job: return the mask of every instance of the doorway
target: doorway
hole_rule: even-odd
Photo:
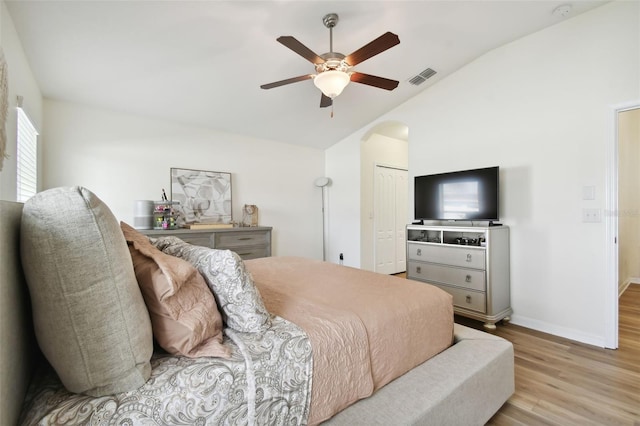
[[[375,200],[380,196],[376,192],[376,180],[377,166],[383,166],[390,169],[408,170],[408,128],[405,124],[394,121],[387,121],[376,124],[362,137],[360,145],[360,267],[365,270],[376,271],[376,246],[377,233],[376,228],[380,201]],[[397,214],[397,219],[405,225],[409,222],[408,211],[408,200],[398,201],[389,199],[387,202],[395,209],[396,202],[402,203],[405,210]],[[403,244],[401,255],[405,255],[405,249]],[[406,191],[408,191],[408,184],[405,178]],[[402,233],[404,234],[404,225]]]
[[[618,211],[618,290],[619,297],[630,284],[640,284],[640,134],[640,108],[622,111],[618,115]]]
[[[638,247],[640,214],[638,210],[638,197],[640,187],[638,173],[640,163],[637,159],[640,151],[640,100],[611,108],[610,129],[611,140],[608,145],[607,190],[605,230],[607,245],[607,272],[608,279],[605,302],[605,347],[613,349],[618,348],[618,319],[619,313],[618,298],[624,288],[631,282],[640,281],[640,265],[638,265],[638,253],[633,251]]]

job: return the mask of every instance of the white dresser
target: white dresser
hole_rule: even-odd
[[[485,227],[474,227],[410,225],[407,228],[407,278],[427,282],[437,286],[450,293],[453,297],[454,309],[456,314],[483,321],[486,328],[495,329],[495,323],[501,320],[509,321],[512,310],[510,304],[509,228],[505,226]]]

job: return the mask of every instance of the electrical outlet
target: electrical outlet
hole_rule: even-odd
[[[586,208],[584,208],[582,214],[582,222],[589,223],[594,223],[601,222],[601,213],[600,209]]]

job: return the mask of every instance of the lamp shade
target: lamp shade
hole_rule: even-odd
[[[315,76],[314,81],[315,86],[319,88],[324,95],[332,99],[341,94],[341,93],[350,81],[350,75],[343,71],[329,70],[320,73]]]

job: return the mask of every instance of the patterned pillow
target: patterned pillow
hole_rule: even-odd
[[[250,274],[246,271],[244,263],[236,252],[228,250],[218,250],[189,244],[175,237],[163,237],[156,239],[152,239],[152,243],[163,252],[189,261],[202,275],[218,301],[223,319],[228,327],[239,332],[263,332],[271,326],[271,318],[265,307],[260,294]]]

